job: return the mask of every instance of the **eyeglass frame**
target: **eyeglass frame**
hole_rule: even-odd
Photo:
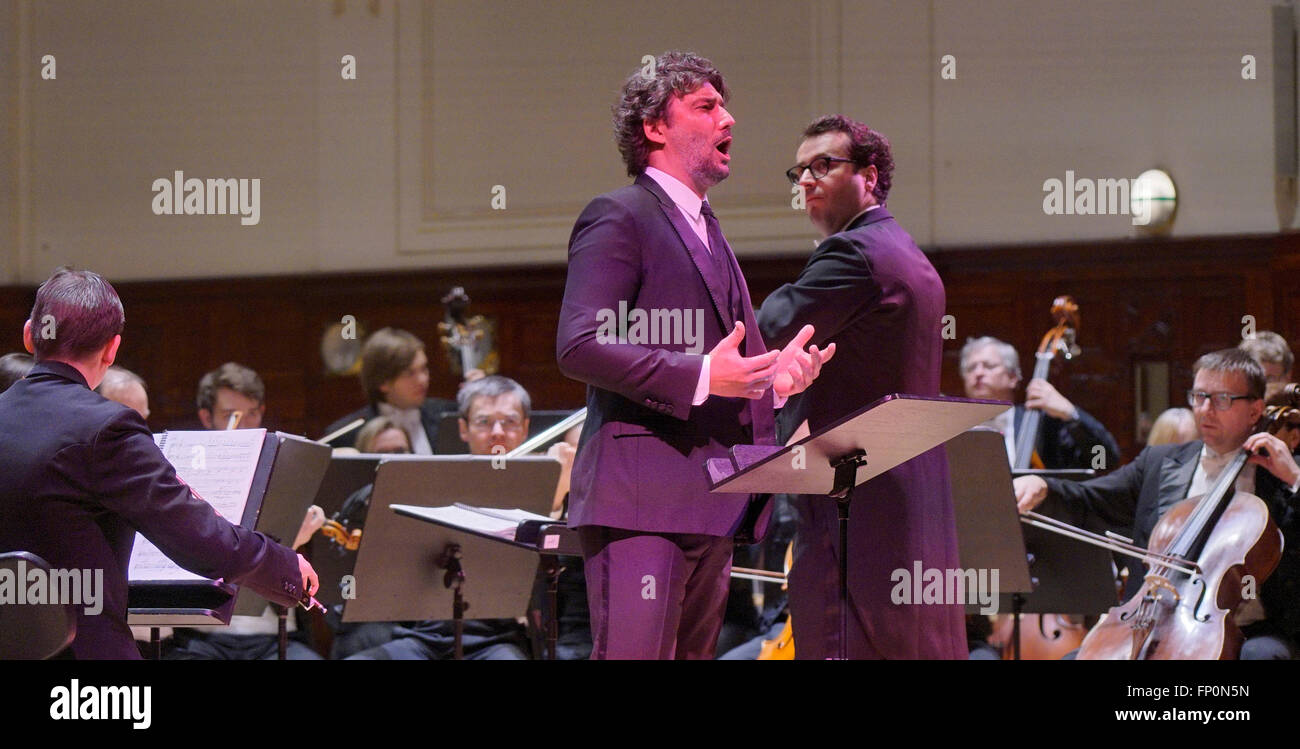
[[[481,415],[466,421],[469,428],[479,431],[491,431],[498,423],[502,427],[503,431],[518,431],[523,429],[524,423],[523,419],[511,425],[510,420],[515,417],[501,418],[491,418],[486,415]]]
[[[823,178],[827,176],[832,168],[830,163],[839,163],[839,162],[856,164],[857,162],[852,159],[847,159],[826,155],[822,155],[815,158],[806,164],[798,164],[786,170],[785,175],[793,185],[797,185],[800,181],[805,170],[810,171],[815,181]],[[827,162],[825,170],[819,175],[812,168],[815,163],[823,160]]]
[[[1251,395],[1235,395],[1225,392],[1212,393],[1190,389],[1187,392],[1188,405],[1193,408],[1200,407],[1196,402],[1198,396],[1203,397],[1202,403],[1208,400],[1215,410],[1222,412],[1230,410],[1237,400],[1261,400],[1261,398]],[[1229,402],[1227,406],[1220,405],[1225,399]]]

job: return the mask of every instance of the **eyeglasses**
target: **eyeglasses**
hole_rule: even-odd
[[[819,156],[807,164],[793,166],[784,173],[792,184],[798,184],[805,170],[809,170],[814,180],[819,180],[827,175],[832,167],[831,165],[838,162],[847,163],[855,163],[854,160],[828,156]]]
[[[1219,411],[1228,411],[1237,400],[1256,400],[1256,397],[1249,395],[1234,395],[1226,392],[1212,393],[1202,391],[1188,390],[1187,395],[1188,404],[1194,408],[1198,408],[1203,405],[1207,399],[1211,401],[1215,409]]]
[[[504,431],[512,432],[522,430],[523,422],[519,417],[513,416],[502,419],[497,419],[486,416],[475,417],[469,424],[473,429],[481,431],[491,431],[496,425],[500,425]]]

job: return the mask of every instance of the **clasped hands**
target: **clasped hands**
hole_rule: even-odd
[[[745,338],[744,323],[737,321],[732,331],[710,351],[709,391],[711,395],[759,399],[770,386],[778,397],[785,398],[803,392],[818,376],[822,366],[832,358],[835,352],[834,342],[821,351],[816,345],[803,349],[815,332],[813,325],[805,325],[784,348],[749,357],[740,356],[739,347]]]

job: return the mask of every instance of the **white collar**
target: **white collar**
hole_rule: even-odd
[[[705,199],[700,197],[689,187],[673,176],[663,171],[653,167],[647,166],[644,173],[662,187],[672,201],[693,220],[698,221],[701,213],[701,207]]]
[[[849,226],[850,226],[862,216],[871,211],[881,207],[880,204],[875,204],[865,209],[848,220],[837,233],[841,233],[847,230]]]

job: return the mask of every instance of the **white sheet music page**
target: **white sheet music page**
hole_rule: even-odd
[[[181,479],[190,486],[195,494],[212,505],[221,516],[237,525],[243,515],[266,435],[266,428],[216,431],[172,431],[155,435],[156,442]],[[128,574],[130,580],[201,580],[205,578],[182,568],[166,556],[144,536],[137,532]]]
[[[394,509],[400,508],[404,511],[454,527],[470,530],[511,540],[515,538],[518,521],[487,515],[474,508],[463,505],[457,505],[438,507],[427,507],[395,504],[389,506]]]

